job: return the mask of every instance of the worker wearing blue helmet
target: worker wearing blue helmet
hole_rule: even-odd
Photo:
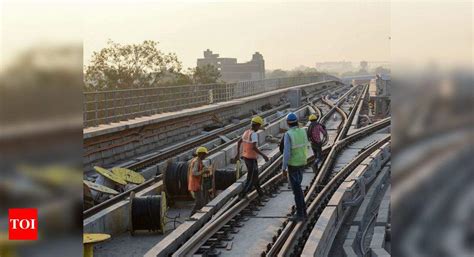
[[[290,129],[284,134],[283,161],[282,169],[284,175],[289,177],[289,181],[295,198],[296,210],[296,214],[290,219],[297,222],[302,221],[307,218],[306,205],[304,199],[304,195],[301,186],[304,168],[307,163],[307,148],[309,144],[305,130],[298,127],[298,117],[293,113],[289,113],[287,116],[287,123]]]

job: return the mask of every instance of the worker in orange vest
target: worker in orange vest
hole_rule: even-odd
[[[188,189],[195,200],[195,205],[192,211],[190,216],[192,216],[195,212],[199,210],[203,207],[209,202],[210,198],[208,190],[203,189],[203,177],[209,173],[209,169],[202,163],[208,153],[207,148],[201,146],[197,148],[196,153],[197,156],[191,160],[189,165],[188,172]]]
[[[263,124],[263,119],[259,116],[254,116],[251,121],[251,129],[246,130],[243,135],[241,139],[239,139],[237,147],[237,153],[234,160],[238,160],[240,152],[240,146],[243,145],[242,157],[245,162],[248,171],[247,175],[247,179],[243,189],[240,195],[241,198],[247,197],[247,193],[252,190],[254,186],[260,197],[264,196],[264,193],[260,186],[258,176],[258,165],[257,161],[258,155],[261,155],[266,162],[270,159],[258,149],[258,136],[256,132],[260,129]]]

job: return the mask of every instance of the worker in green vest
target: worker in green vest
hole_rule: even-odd
[[[296,214],[292,217],[290,219],[297,222],[305,220],[307,218],[306,205],[304,199],[304,195],[301,186],[304,168],[307,163],[307,150],[309,143],[307,137],[306,131],[298,126],[298,117],[293,113],[289,113],[287,116],[287,122],[289,129],[284,135],[283,158],[283,163],[282,167],[284,176],[289,176],[289,180],[295,198],[296,210]]]

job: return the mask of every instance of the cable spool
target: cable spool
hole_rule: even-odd
[[[151,232],[159,231],[164,234],[165,233],[166,215],[167,206],[166,203],[166,194],[162,190],[161,195],[149,195],[140,197],[136,197],[134,192],[131,193],[130,200],[130,231],[133,236],[135,231],[142,230],[147,230]]]
[[[86,210],[94,206],[94,201],[92,195],[91,190],[84,182],[83,184],[83,210]]]
[[[237,170],[227,169],[217,169],[214,174],[215,178],[215,189],[218,190],[224,190],[231,185],[236,182],[236,181],[238,177],[238,172],[235,171]]]
[[[94,166],[94,169],[99,175],[95,182],[95,183],[109,188],[115,190],[119,192],[123,192],[124,188],[124,187],[127,183],[126,181],[121,178],[110,171],[101,167],[97,166]],[[95,191],[92,191],[92,195],[95,201],[100,202],[102,202],[110,198],[109,197],[109,196],[103,194],[103,193]]]
[[[177,198],[190,200],[192,197],[188,190],[188,162],[176,162],[174,163],[169,163],[166,170],[163,174],[163,178],[165,190],[167,194],[170,198]]]

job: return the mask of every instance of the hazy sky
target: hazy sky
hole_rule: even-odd
[[[299,65],[314,66],[316,62],[341,60],[358,61],[362,60],[379,61],[387,61],[390,57],[389,35],[390,31],[390,3],[370,3],[363,2],[343,3],[320,2],[308,3],[270,3],[266,2],[222,3],[189,3],[117,4],[95,5],[88,10],[85,17],[84,62],[87,63],[93,51],[104,47],[108,39],[123,43],[134,43],[149,39],[159,41],[162,49],[167,52],[175,52],[185,67],[195,67],[197,57],[202,57],[204,50],[208,48],[224,57],[237,57],[239,62],[248,61],[256,50],[264,56],[267,69],[291,69]]]
[[[164,52],[175,52],[186,67],[194,66],[204,50],[209,48],[223,57],[237,57],[239,62],[248,61],[256,50],[261,52],[265,59],[267,69],[291,69],[298,65],[314,66],[315,62],[340,60],[359,61],[363,59],[371,61],[401,60],[406,62],[423,64],[433,60],[440,63],[473,64],[473,1],[434,0],[364,1],[315,0],[310,2],[259,0],[247,1],[223,0],[218,3],[210,3],[205,0],[186,1],[186,2],[150,0],[0,0],[0,48],[0,68],[29,47],[84,43],[84,63],[88,62],[93,51],[103,48],[109,38],[119,43],[137,43],[147,39],[158,40]]]

